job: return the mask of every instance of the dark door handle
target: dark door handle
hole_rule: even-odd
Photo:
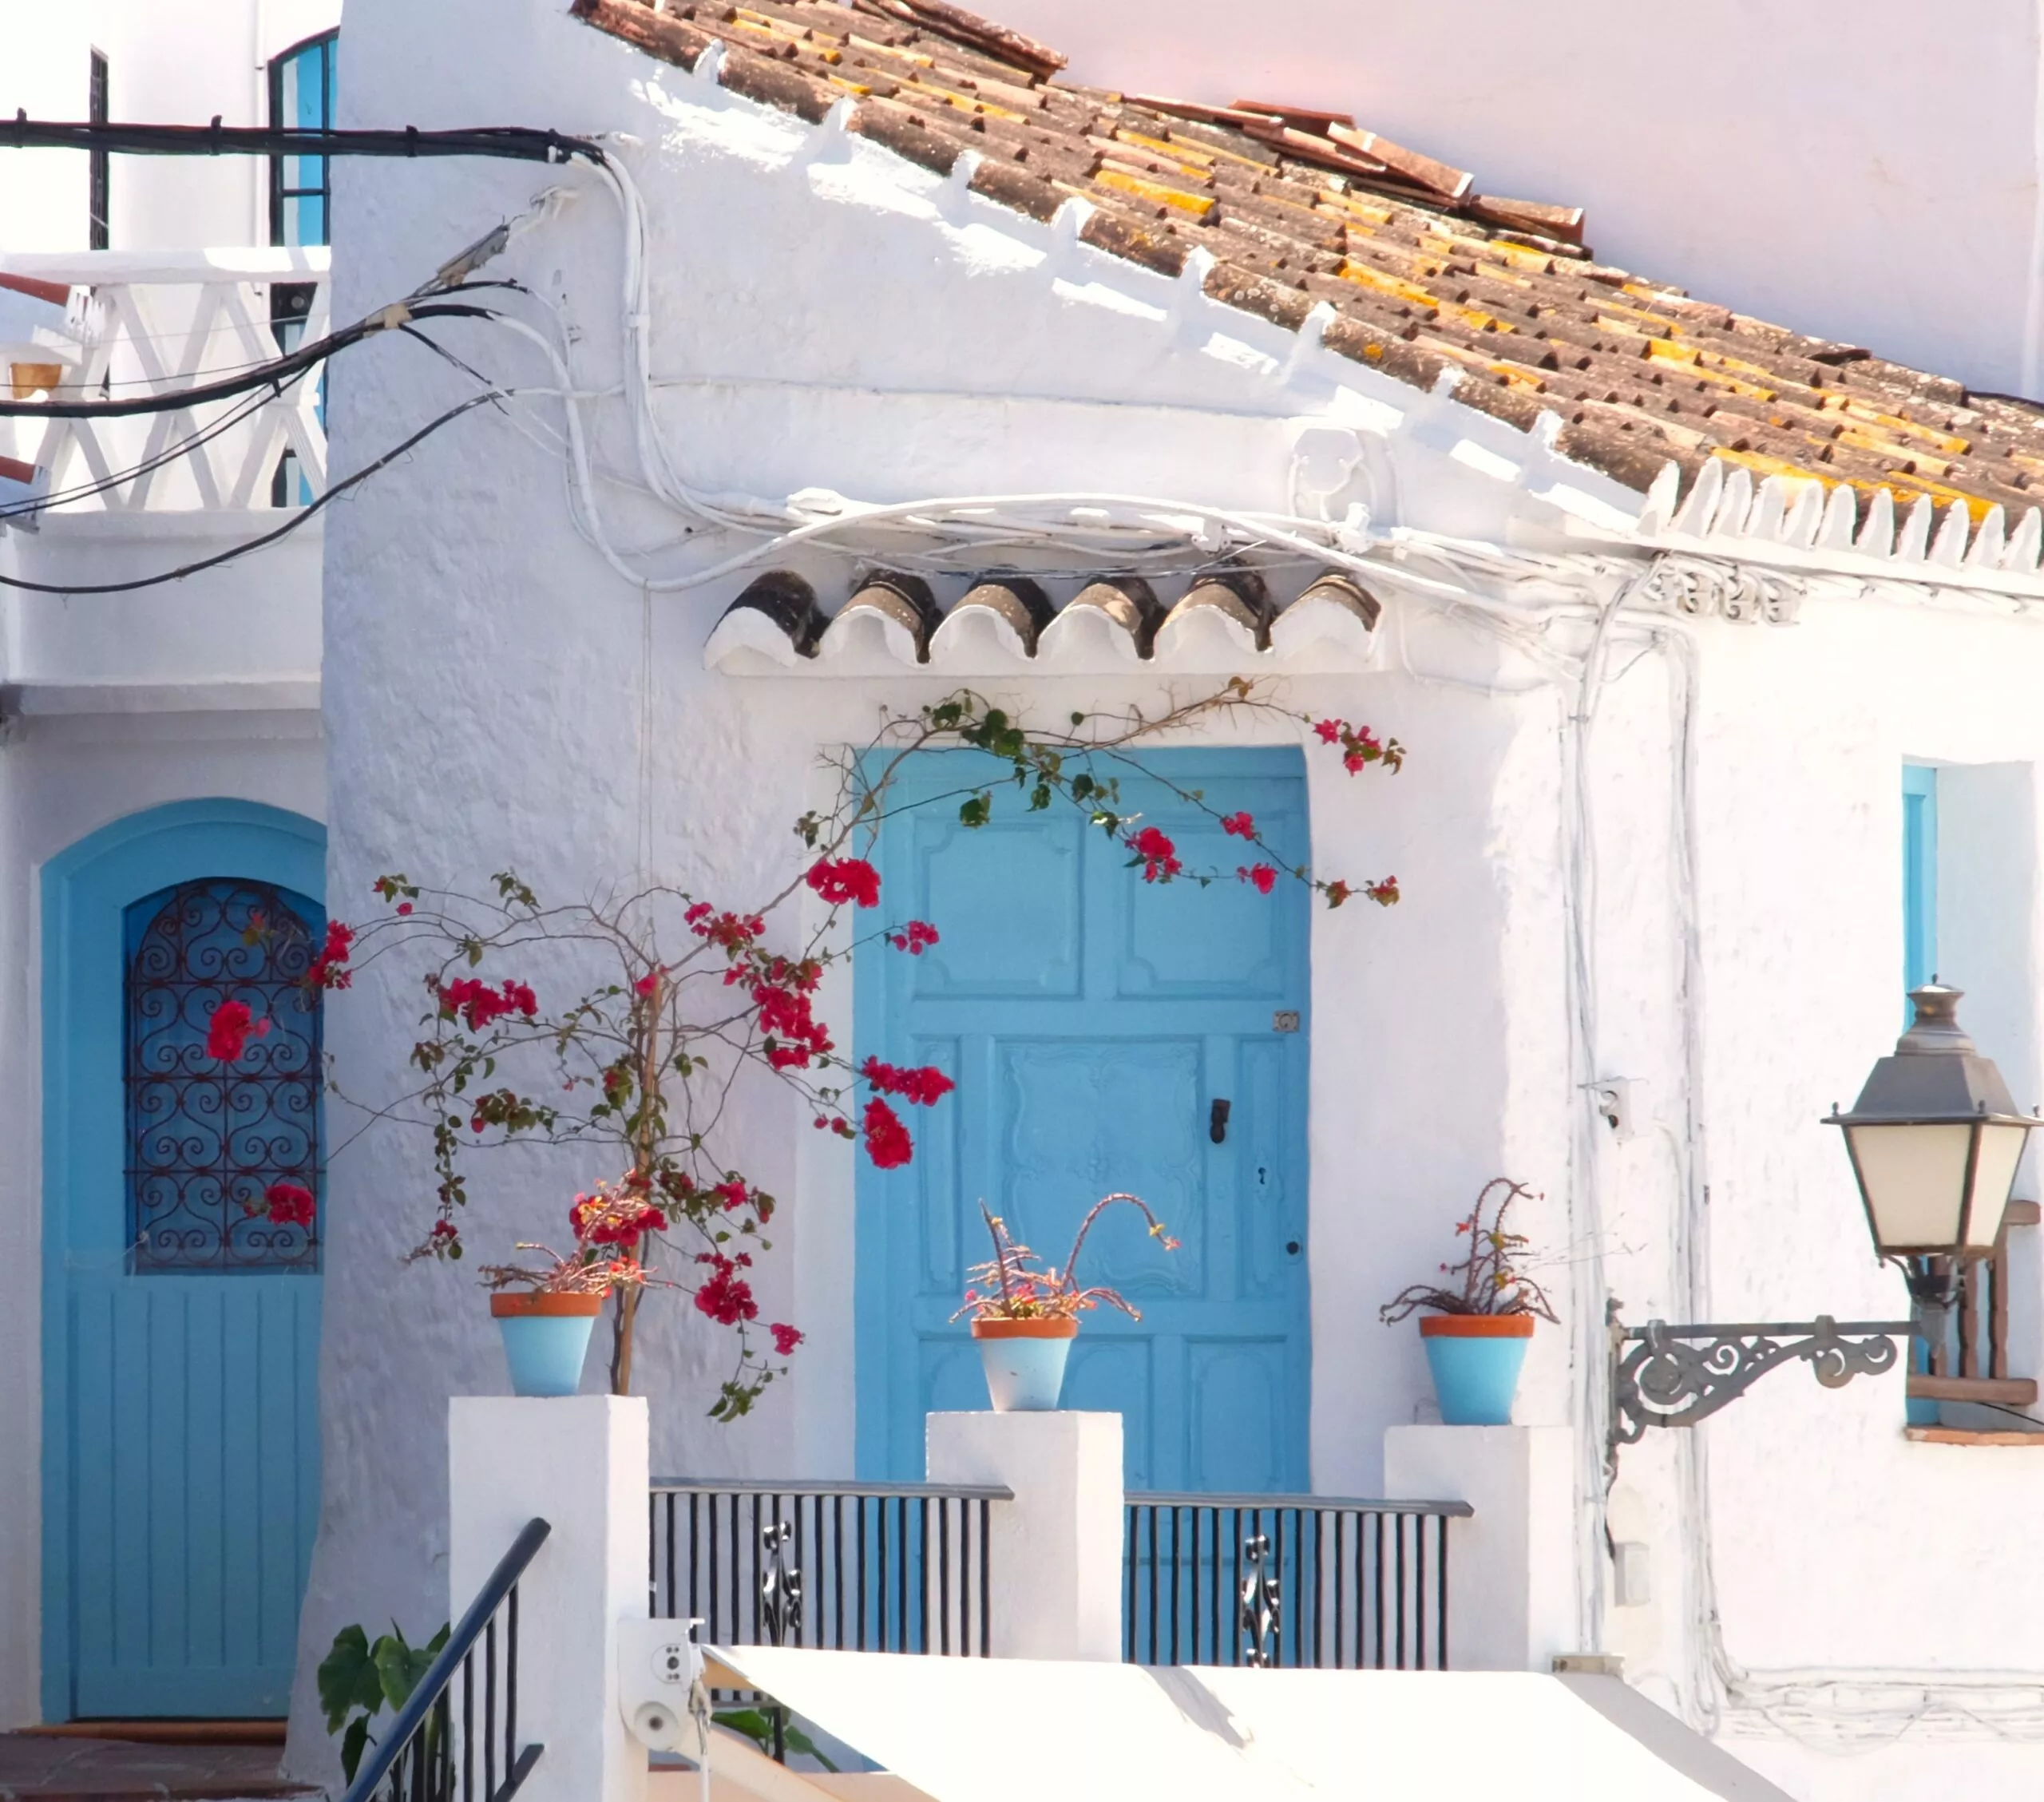
[[[1210,1138],[1214,1144],[1225,1143],[1231,1107],[1230,1100],[1224,1098],[1215,1098],[1210,1105],[1209,1128]]]

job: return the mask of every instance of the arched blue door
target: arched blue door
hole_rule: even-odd
[[[1066,1404],[1124,1414],[1128,1481],[1135,1488],[1271,1492],[1307,1487],[1310,1358],[1305,1197],[1309,891],[1287,879],[1267,897],[1239,882],[1145,884],[1122,848],[1067,807],[1031,813],[1011,782],[997,790],[990,824],[961,826],[957,803],[992,766],[973,752],[925,756],[899,779],[878,849],[885,917],[931,920],[941,938],[919,957],[862,946],[855,964],[857,1055],[942,1067],[958,1086],[936,1111],[911,1110],[918,1153],[907,1169],[881,1173],[862,1161],[858,1200],[858,1459],[865,1476],[919,1479],[927,1410],[986,1407],[984,1384],[964,1324],[951,1325],[969,1265],[988,1256],[980,1199],[1050,1261],[1061,1265],[1086,1208],[1111,1190],[1141,1194],[1182,1244],[1167,1255],[1129,1210],[1103,1218],[1087,1244],[1080,1279],[1119,1288],[1143,1313],[1139,1323],[1103,1308],[1086,1316],[1066,1380]],[[1143,762],[1179,786],[1250,813],[1289,865],[1309,861],[1303,762],[1292,751],[1151,753]],[[1123,774],[1120,809],[1170,833],[1189,868],[1236,869],[1242,844],[1163,783]]]
[[[320,1194],[320,1016],[298,982],[323,933],[324,832],[315,822],[249,802],[176,803],[115,822],[51,861],[43,875],[45,1259],[43,1708],[49,1721],[109,1716],[254,1717],[286,1712],[295,1662],[297,1617],[318,1512],[319,1226],[270,1220],[263,1195],[279,1182]],[[239,1000],[271,1026],[230,1063],[208,1053],[206,1025],[221,1001]]]

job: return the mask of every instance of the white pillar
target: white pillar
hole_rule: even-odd
[[[989,1521],[991,1650],[996,1657],[1111,1661],[1121,1657],[1123,1514],[1122,1417],[1117,1413],[1059,1412],[931,1413],[926,1423],[926,1472],[933,1484],[1006,1485],[1016,1499],[992,1504]]]
[[[1409,1425],[1387,1429],[1384,1441],[1385,1495],[1388,1499],[1465,1501],[1474,1515],[1449,1522],[1448,1648],[1453,1669],[1548,1671],[1555,1655],[1579,1650],[1575,1598],[1572,1429],[1564,1427]]]
[[[527,1522],[545,1518],[553,1531],[521,1580],[517,1734],[520,1746],[538,1741],[545,1749],[521,1792],[521,1802],[645,1802],[648,1757],[628,1733],[619,1709],[615,1649],[616,1623],[648,1615],[649,1415],[644,1398],[588,1396],[561,1398],[456,1397],[450,1400],[450,1619],[458,1620]]]

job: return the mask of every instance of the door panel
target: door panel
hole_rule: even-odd
[[[971,1265],[990,1255],[981,1201],[1048,1261],[1062,1265],[1084,1214],[1104,1194],[1124,1189],[1147,1201],[1182,1247],[1167,1254],[1131,1210],[1112,1209],[1095,1226],[1081,1257],[1080,1281],[1119,1289],[1143,1314],[1136,1322],[1105,1306],[1087,1314],[1067,1376],[1066,1404],[1123,1412],[1131,1484],[1169,1488],[1305,1487],[1309,1353],[1303,1214],[1306,1036],[1277,1031],[1276,1012],[1307,1008],[1308,890],[1285,878],[1269,897],[1233,878],[1243,845],[1159,782],[1123,774],[1120,810],[1171,834],[1190,870],[1218,865],[1222,881],[1144,884],[1123,848],[1071,814],[1028,814],[1010,784],[996,786],[992,824],[973,831],[957,823],[958,802],[1004,767],[967,752],[923,758],[901,778],[878,851],[885,921],[928,918],[942,937],[922,957],[862,947],[855,964],[857,1055],[936,1063],[959,1086],[935,1111],[912,1110],[917,1156],[906,1171],[860,1170],[858,1440],[862,1474],[900,1479],[922,1475],[923,1415],[932,1408],[984,1408],[985,1390],[964,1323],[951,1324]],[[1289,864],[1307,861],[1304,782],[1295,753],[1157,753],[1151,765],[1231,810],[1247,808]],[[1212,1139],[1214,1102],[1230,1103],[1224,1138]]]
[[[96,1716],[276,1717],[288,1708],[299,1603],[318,1515],[317,1360],[320,1289],[318,1232],[271,1226],[258,1211],[267,1183],[296,1179],[318,1191],[319,1016],[280,1018],[311,950],[293,933],[248,941],[245,908],[295,909],[309,936],[323,930],[323,834],[314,822],[250,804],[211,801],[161,808],[106,828],[49,865],[43,882],[45,1145],[43,1717],[52,1721]],[[273,1029],[230,1070],[204,1056],[204,1019],[232,992],[258,1000]]]

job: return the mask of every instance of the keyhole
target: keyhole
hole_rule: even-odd
[[[1259,1186],[1267,1186],[1268,1182],[1267,1167],[1259,1166],[1257,1172],[1257,1180]]]
[[[1288,1255],[1295,1257],[1299,1254],[1301,1249],[1300,1242],[1297,1239],[1286,1242],[1285,1250]]]

